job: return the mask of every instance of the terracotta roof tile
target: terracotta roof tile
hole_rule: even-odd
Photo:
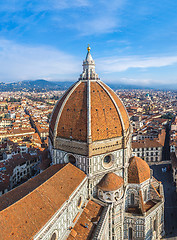
[[[101,180],[98,184],[98,187],[104,191],[114,191],[120,188],[124,183],[124,182],[123,178],[114,173],[111,172],[111,173],[106,174]]]
[[[145,161],[138,157],[133,157],[130,159],[130,163],[128,169],[128,182],[130,183],[134,183],[139,184],[145,181],[150,178],[150,169],[148,165]]]
[[[115,92],[105,84],[103,83],[102,83],[104,86],[109,92],[113,98],[117,105],[121,113],[121,117],[122,116],[126,131],[128,129],[130,125],[129,118],[124,105],[123,105],[121,101]]]
[[[75,239],[80,240],[85,240],[92,239],[93,233],[96,227],[96,226],[94,223],[94,221],[99,220],[99,218],[102,212],[103,208],[102,206],[98,204],[91,200],[90,200],[76,223],[73,229],[74,230],[74,234],[73,235],[73,230],[70,234],[67,239],[67,240],[71,240]],[[86,212],[85,210],[86,208],[87,210]]]
[[[155,206],[156,203],[151,200],[150,200],[144,204],[145,212],[146,212],[152,208],[154,206]]]
[[[83,172],[71,164],[69,163],[51,177],[41,185],[36,188],[30,193],[10,206],[0,212],[0,239],[11,240],[25,240],[30,239],[39,232],[39,231],[56,212],[69,197],[78,185],[83,181],[86,176]]]
[[[31,192],[39,186],[46,181],[51,177],[63,167],[67,164],[57,164],[50,167],[49,168],[38,175],[36,177],[32,178],[23,184],[8,192],[0,197],[0,211],[8,207],[22,198]]]
[[[122,136],[122,130],[121,121],[115,106],[113,102],[107,92],[96,82],[91,82],[91,127],[92,141],[96,141],[101,140],[108,139],[120,136]]]
[[[55,124],[58,114],[59,111],[64,101],[67,96],[69,91],[73,88],[76,83],[68,89],[62,96],[57,103],[56,106],[53,111],[50,123],[50,127],[53,132],[54,130]]]
[[[91,127],[92,141],[96,141],[113,138],[117,137],[122,136],[122,126],[120,117],[115,105],[115,103],[117,104],[123,119],[126,130],[128,129],[129,125],[129,119],[125,108],[120,100],[117,95],[104,84],[102,83],[104,87],[100,85],[98,81],[91,81],[90,87],[91,103]],[[83,82],[81,81],[66,102],[62,111],[57,130],[57,136],[63,138],[69,139],[71,138],[74,140],[87,142],[87,138],[87,82]],[[57,104],[52,116],[50,124],[50,128],[53,132],[57,117],[57,116],[66,97],[72,88],[65,93],[65,94]],[[115,100],[113,102],[112,97]],[[106,89],[105,91],[104,86]]]
[[[148,139],[143,139],[145,140],[132,141],[132,147],[133,149],[138,148],[142,148],[157,147],[163,147],[160,143],[153,139],[154,140]]]
[[[63,110],[58,124],[57,135],[59,137],[70,139],[71,136],[73,140],[87,141],[87,88],[86,83],[82,82],[81,82],[74,91],[69,98],[65,105]]]

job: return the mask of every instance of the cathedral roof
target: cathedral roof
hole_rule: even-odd
[[[77,215],[76,217],[76,221],[77,221],[75,225],[72,229],[71,232],[68,237],[67,240],[73,240],[75,239],[80,240],[93,239],[92,237],[95,231],[97,226],[94,222],[98,222],[102,214],[103,210],[103,206],[91,200],[89,200],[89,201],[84,209],[82,213],[79,217]],[[85,227],[86,226],[88,227]]]
[[[123,104],[117,95],[107,85],[100,81],[95,71],[95,67],[94,62],[91,57],[90,50],[88,51],[86,59],[83,64],[83,73],[78,81],[63,95],[56,105],[53,111],[50,123],[50,138],[52,141],[57,137],[79,141],[84,142],[88,142],[88,138],[92,140],[92,142],[96,141],[109,139],[119,137],[123,135],[123,131],[126,131],[129,127],[129,118],[125,108]]]
[[[148,164],[143,160],[140,158],[135,156],[130,159],[130,163],[128,169],[128,182],[131,183],[139,184],[149,179],[150,177],[150,168]]]
[[[101,180],[98,184],[98,187],[104,191],[114,191],[118,189],[122,186],[123,186],[124,181],[123,178],[114,173],[110,172],[112,173],[107,173]]]
[[[57,164],[51,166],[44,171],[33,178],[30,179],[26,182],[8,192],[7,193],[0,196],[0,211],[1,211],[6,208],[13,204],[34,190],[50,178],[62,168],[67,164]]]
[[[62,169],[57,172],[46,181],[24,197],[2,211],[0,213],[0,239],[12,240],[21,239],[25,240],[33,238],[40,230],[52,217],[62,206],[69,198],[69,197],[73,192],[82,182],[86,176],[81,170],[70,164],[65,165]],[[27,184],[25,188],[28,188]]]

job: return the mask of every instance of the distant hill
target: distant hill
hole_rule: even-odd
[[[41,79],[37,80],[27,80],[11,83],[5,83],[1,82],[0,85],[0,92],[9,91],[37,91],[35,92],[58,90],[65,90],[69,88],[74,82],[70,82],[66,81],[62,82],[53,81],[49,81]],[[172,85],[167,85],[163,84],[154,86],[153,87],[147,86],[142,86],[126,84],[121,83],[117,81],[118,82],[112,83],[107,83],[111,88],[115,90],[118,89],[157,89],[166,90],[168,89],[175,90],[177,89],[177,85],[176,84]]]
[[[121,89],[127,89],[131,90],[132,89],[154,89],[154,88],[146,86],[131,85],[129,84],[115,83],[107,83],[108,86],[114,90]]]
[[[72,82],[53,82],[41,79],[37,80],[27,80],[11,83],[0,83],[0,91],[38,91],[36,92],[41,91],[58,90],[65,90],[74,83]]]

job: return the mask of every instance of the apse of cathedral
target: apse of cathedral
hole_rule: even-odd
[[[164,234],[164,196],[162,184],[153,177],[153,173],[146,162],[140,158],[131,156],[131,139],[132,129],[126,109],[122,102],[112,89],[100,80],[98,75],[95,71],[95,64],[88,46],[86,58],[83,62],[83,71],[77,82],[72,85],[57,102],[51,117],[49,131],[49,150],[52,162],[49,168],[27,182],[0,197],[0,224],[1,228],[0,239],[11,240],[23,239],[46,240],[82,240],[86,239],[101,240],[110,240],[137,239],[142,240],[161,239]]]

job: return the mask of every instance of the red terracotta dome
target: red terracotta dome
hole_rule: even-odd
[[[128,182],[131,183],[139,184],[149,179],[150,177],[150,168],[148,164],[143,160],[141,158],[137,157],[133,156],[135,157],[130,158],[130,163],[128,169]]]
[[[86,142],[88,133],[88,105],[90,103],[90,107],[91,131],[92,141],[95,141],[113,138],[117,137],[122,136],[123,129],[127,130],[129,127],[129,118],[125,108],[121,101],[118,97],[110,88],[100,81],[90,81],[90,102],[88,103],[88,86],[88,82],[80,80],[73,85],[62,97],[58,102],[55,107],[51,118],[50,127],[50,131],[53,136],[80,141]]]
[[[109,139],[119,137],[123,135],[123,131],[127,131],[130,124],[128,115],[126,110],[123,104],[117,95],[107,85],[100,81],[97,74],[95,72],[95,65],[90,53],[89,50],[86,59],[83,64],[83,72],[79,80],[65,92],[65,93],[57,103],[53,111],[50,123],[49,131],[49,135],[52,142],[57,137],[59,138],[70,139],[82,142],[87,142],[90,138],[92,142],[96,141]]]
[[[114,173],[109,173],[105,175],[98,184],[97,186],[102,190],[105,191],[114,191],[118,189],[122,186],[123,186],[124,182],[123,178]]]

